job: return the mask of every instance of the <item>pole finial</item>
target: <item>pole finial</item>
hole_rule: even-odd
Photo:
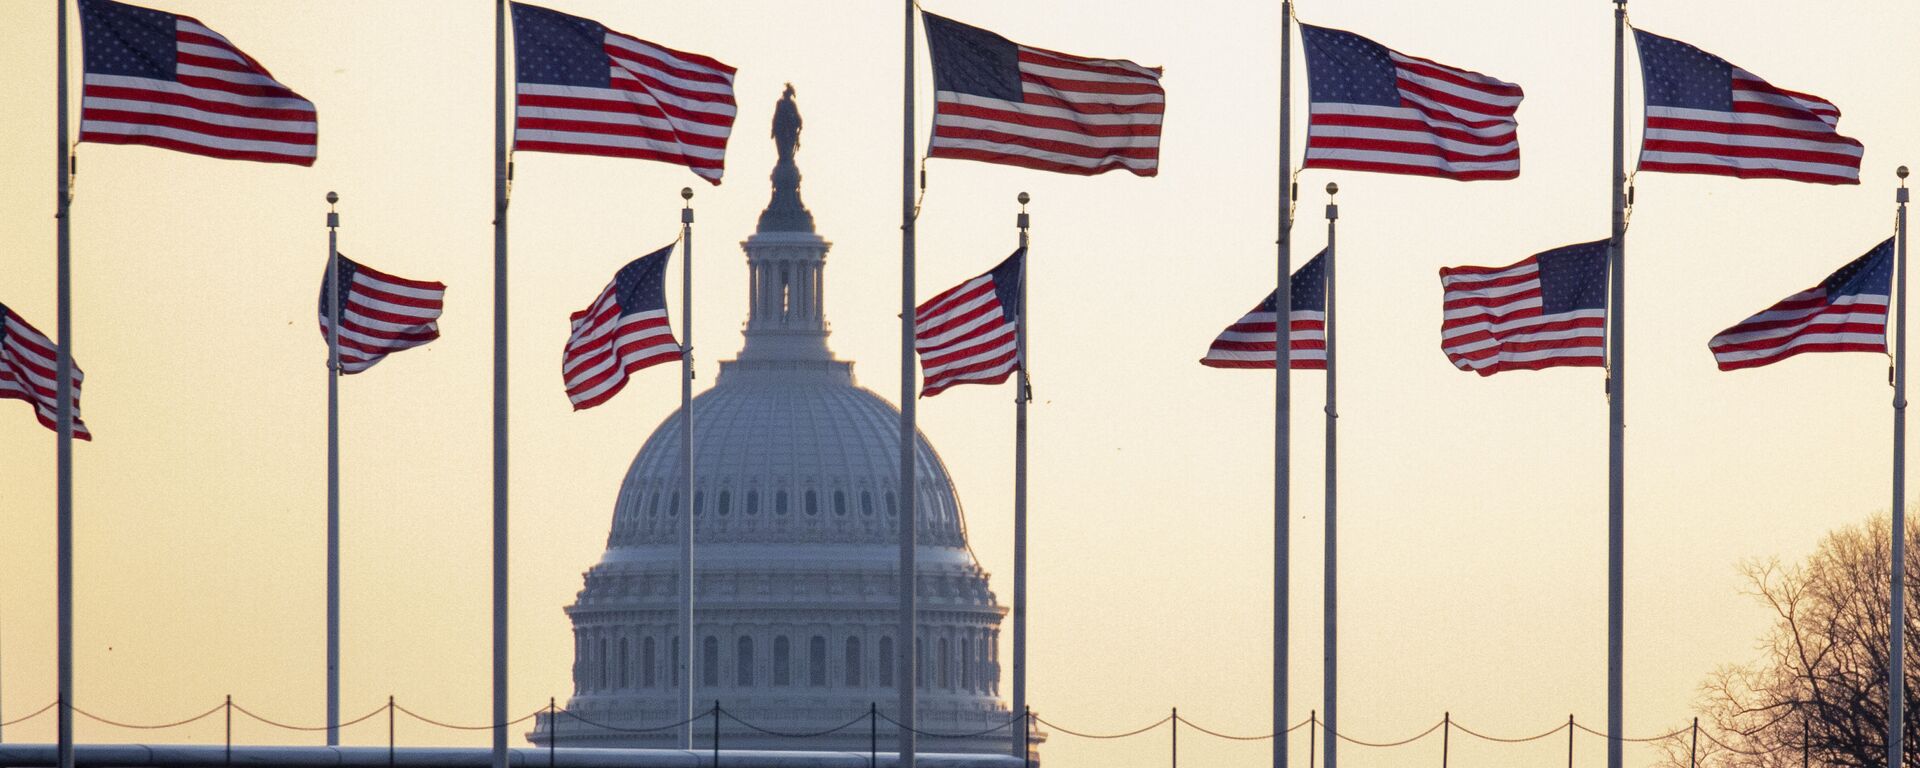
[[[1326,186],[1326,190],[1329,195],[1334,195],[1338,193],[1339,189],[1337,183],[1329,182]]]
[[[325,196],[326,201],[331,205],[336,204],[339,198],[336,192],[330,191]]]
[[[684,201],[688,201],[689,205],[694,193],[691,187],[683,187],[680,193],[680,195]]]
[[[1026,192],[1022,191],[1017,196],[1018,203],[1024,206],[1030,202],[1030,195]]]
[[[1909,170],[1907,166],[1903,165],[1896,170],[1896,176],[1904,181],[1909,175]]]

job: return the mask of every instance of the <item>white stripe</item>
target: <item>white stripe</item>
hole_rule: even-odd
[[[1839,309],[1846,309],[1858,306],[1879,308],[1873,313],[1883,317],[1890,302],[1887,296],[1864,294],[1842,296],[1830,304],[1821,303],[1797,309],[1785,310],[1769,309],[1745,319],[1735,327],[1765,322],[1776,322],[1802,319]],[[1805,300],[1819,296],[1820,291],[1807,291],[1790,296],[1779,303]]]
[[[1132,74],[1123,75],[1088,72],[1082,70],[1051,66],[1032,62],[1023,61],[1018,64],[1020,72],[1041,77],[1079,81],[1118,84],[1136,84],[1158,87],[1158,78]]]
[[[978,364],[1016,351],[1017,344],[1009,338],[1004,343],[990,347],[972,347],[968,350],[981,350],[966,357],[952,360],[933,367],[923,367],[923,375],[930,379],[938,376],[944,372]],[[1011,367],[1013,362],[1009,361],[1006,367]]]
[[[1004,121],[943,114],[935,116],[934,127],[947,126],[957,128],[1006,132],[1029,138],[1058,142],[1096,149],[1149,148],[1159,145],[1158,135],[1104,137],[1073,131],[1014,124]]]
[[[1714,357],[1719,362],[1735,362],[1779,356],[1786,352],[1805,346],[1823,344],[1876,344],[1884,348],[1886,339],[1885,334],[1835,333],[1823,333],[1798,336],[1782,344],[1755,350],[1731,351],[1714,350]]]
[[[1517,149],[1517,137],[1510,133],[1506,142],[1495,145],[1464,142],[1443,137],[1430,132],[1371,127],[1361,127],[1309,122],[1309,136],[1322,136],[1402,142],[1436,147],[1445,150],[1468,155],[1485,156],[1507,152]]]
[[[389,294],[437,302],[444,301],[445,288],[433,288],[417,287],[407,284],[389,281],[363,271],[356,274],[354,279],[355,285]]]
[[[1463,286],[1471,284],[1499,281],[1538,273],[1538,262],[1530,260],[1510,267],[1488,272],[1453,272],[1442,276],[1443,285],[1449,293],[1458,290],[1474,290]]]
[[[623,110],[593,110],[535,106],[518,106],[515,113],[521,118],[565,120],[652,128],[671,132],[725,138],[730,134],[730,126],[718,126],[690,121],[671,121],[651,116],[644,116]]]
[[[1696,153],[1642,151],[1642,163],[1651,162],[1710,165],[1741,169],[1765,169],[1788,170],[1839,178],[1858,179],[1858,169],[1851,166],[1794,161],[1774,158],[1757,158],[1733,157]]]
[[[652,57],[660,60],[669,66],[688,71],[704,73],[724,78],[730,86],[733,81],[733,74],[684,57],[678,52],[620,33],[609,30],[605,43],[623,50]],[[723,88],[715,92],[723,92],[731,95],[731,88]]]
[[[138,89],[180,95],[210,101],[214,101],[261,109],[276,109],[314,112],[314,107],[312,103],[302,98],[249,96],[219,90],[189,86],[174,82],[148,78],[88,73],[84,78],[84,84]]]
[[[1860,158],[1864,149],[1859,145],[1786,137],[1732,134],[1669,128],[1649,128],[1645,133],[1649,140],[1687,141],[1739,147],[1768,148],[1816,152]]]
[[[1065,91],[1046,86],[1036,81],[1022,79],[1023,94],[1040,94],[1050,96],[1073,103],[1107,105],[1129,107],[1153,104],[1163,104],[1165,100],[1163,93],[1121,94],[1095,93],[1080,91]]]
[[[615,147],[651,150],[694,158],[713,160],[723,160],[723,152],[667,141],[645,138],[595,133],[517,128],[515,134],[516,141],[540,141],[602,147]]]
[[[229,70],[204,67],[181,63],[176,65],[176,72],[182,76],[195,76],[224,81],[242,85],[258,86],[290,90],[272,78],[253,72],[240,72]]]
[[[1016,44],[1016,46],[1021,52],[1042,58],[1096,67],[1105,67],[1130,71],[1147,78],[1158,80],[1161,74],[1151,68],[1127,60],[1115,59],[1101,59],[1064,54]]]
[[[1030,116],[1063,119],[1085,124],[1102,125],[1159,125],[1162,121],[1162,114],[1151,112],[1132,112],[1115,114],[1081,113],[1064,108],[989,98],[949,91],[937,91],[936,102],[957,104],[976,108],[996,110]]]
[[[1310,114],[1346,115],[1384,119],[1410,120],[1429,125],[1445,127],[1477,137],[1489,139],[1503,139],[1515,135],[1517,122],[1509,119],[1495,125],[1484,127],[1472,127],[1450,122],[1433,119],[1421,111],[1411,107],[1370,105],[1335,102],[1310,102]]]
[[[1522,96],[1510,96],[1492,91],[1518,89],[1517,85],[1500,79],[1450,66],[1426,59],[1408,56],[1388,49],[1389,57],[1397,64],[1402,77],[1437,87],[1445,85],[1453,94],[1487,103],[1500,103],[1516,106],[1521,100]],[[1477,89],[1409,71],[1406,67],[1426,67],[1450,74],[1458,78],[1486,86],[1489,90]]]
[[[1154,169],[1157,165],[1157,160],[1116,156],[1091,158],[1045,151],[1021,145],[970,139],[938,138],[931,145],[936,148],[947,147],[962,149],[971,149],[1029,158],[1078,167],[1091,168],[1113,165],[1137,169]]]
[[[631,71],[615,65],[610,71],[610,79],[632,82],[644,91],[621,91],[629,100],[633,100],[637,103],[650,103],[667,106],[687,112],[709,114],[731,119],[737,111],[732,103],[685,98],[663,90],[656,90],[649,86]]]
[[[596,302],[595,311],[576,326],[566,348],[570,353],[577,349],[582,350],[590,349],[606,342],[607,337],[626,332],[625,326],[632,323],[666,318],[666,310],[654,310],[622,316],[617,315],[603,322],[593,320],[604,309],[600,302]],[[611,288],[603,298],[608,307],[612,306],[613,298]]]
[[[533,83],[516,83],[516,93],[543,96],[574,98],[610,102],[622,105],[639,105],[660,108],[661,103],[646,92],[637,92],[611,88]],[[674,105],[683,107],[684,111],[714,116],[730,124],[735,112],[734,108],[728,105],[708,102],[684,102],[676,101]],[[631,74],[616,69],[611,71],[624,80],[634,80]],[[677,123],[698,121],[668,116]]]
[[[1488,161],[1482,162],[1450,161],[1429,155],[1368,150],[1314,148],[1307,153],[1307,158],[1388,163],[1407,166],[1432,168],[1456,171],[1518,171],[1519,160]]]
[[[1650,105],[1645,108],[1648,119],[1657,118],[1698,121],[1728,125],[1748,125],[1765,126],[1804,131],[1819,134],[1837,135],[1828,124],[1818,120],[1795,119],[1763,114],[1747,113],[1733,113],[1716,110]]]
[[[186,42],[177,42],[177,50],[181,53],[191,54],[209,58],[217,58],[234,62],[251,68],[253,65],[242,56],[228,48],[203,44]]]
[[[1012,323],[1003,323],[1000,315],[996,312],[985,315],[932,340],[925,346],[916,345],[916,349],[924,356],[941,356],[995,341],[1004,337],[1012,337],[1016,329]],[[995,324],[999,325],[975,338],[967,338],[971,334],[982,327]]]
[[[1417,104],[1439,112],[1448,117],[1443,117],[1427,114],[1422,116],[1430,123],[1455,127],[1460,130],[1479,131],[1499,129],[1512,130],[1517,124],[1517,120],[1510,114],[1476,111],[1434,100],[1424,95],[1402,90],[1399,95],[1403,100]],[[1490,127],[1469,125],[1468,122],[1493,122],[1497,124]]]
[[[1492,341],[1522,341],[1540,339],[1568,338],[1599,333],[1600,329],[1575,329],[1515,335],[1515,331],[1549,324],[1581,319],[1605,318],[1605,309],[1582,309],[1548,315],[1542,315],[1499,321],[1470,323],[1452,328],[1443,328],[1443,345],[1445,340],[1482,332],[1490,333],[1496,338]]]
[[[282,142],[231,139],[161,126],[141,125],[93,120],[83,120],[80,128],[83,133],[90,131],[109,134],[135,136],[155,136],[218,149],[267,153],[291,157],[312,158],[316,156],[316,147],[312,144],[294,144]]]
[[[226,127],[294,133],[317,134],[317,123],[312,120],[296,121],[237,116],[156,102],[96,97],[83,97],[83,109],[99,109],[177,117]]]

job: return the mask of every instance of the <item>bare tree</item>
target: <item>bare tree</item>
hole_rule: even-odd
[[[1788,566],[1775,557],[1742,563],[1750,594],[1772,611],[1773,625],[1758,643],[1759,656],[1747,664],[1721,666],[1702,684],[1698,704],[1701,714],[1698,765],[1719,768],[1789,768],[1804,764],[1853,768],[1876,768],[1884,765],[1885,749],[1890,562],[1888,518],[1884,515],[1831,532],[1804,563]],[[1920,710],[1912,681],[1920,672],[1920,637],[1915,636],[1914,610],[1907,613],[1905,768],[1919,768]],[[1920,609],[1920,539],[1911,525],[1907,534],[1907,603]],[[1688,731],[1662,742],[1666,766],[1687,766],[1695,756]]]

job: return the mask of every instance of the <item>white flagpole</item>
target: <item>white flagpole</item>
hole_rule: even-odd
[[[915,57],[914,52],[915,0],[904,0],[904,14],[902,188],[902,268],[900,377],[899,498],[899,624],[897,636],[898,656],[898,766],[912,768],[915,764],[916,691],[917,647],[917,571],[916,556],[918,520],[915,479],[917,451],[915,357],[915,242],[914,155]]]
[[[1026,302],[1029,216],[1025,208],[1031,197],[1022,191],[1017,198],[1022,208],[1017,218],[1019,245],[1022,253],[1016,328],[1016,353],[1018,360],[1018,378],[1016,382],[1015,500],[1014,583],[1013,615],[1012,710],[1020,718],[1013,745],[1013,756],[1025,759],[1029,754],[1030,724],[1025,716],[1027,703],[1026,656],[1027,634],[1026,604],[1027,592],[1027,443],[1028,405],[1031,399],[1027,350],[1029,319]]]
[[[692,658],[694,638],[694,534],[693,501],[694,493],[692,419],[693,346],[691,317],[692,295],[692,224],[695,217],[690,205],[693,190],[684,186],[680,193],[683,200],[682,222],[683,270],[681,385],[681,508],[682,528],[680,562],[681,614],[680,618],[681,646],[677,662],[682,668],[681,709],[687,722],[682,731],[682,748],[691,750],[694,730],[693,695],[694,687]]]
[[[1906,565],[1905,560],[1905,471],[1904,467],[1906,350],[1907,247],[1906,218],[1909,195],[1905,182],[1909,169],[1902,165],[1896,172],[1902,183],[1896,194],[1897,207],[1896,242],[1896,322],[1898,329],[1894,360],[1892,507],[1890,602],[1890,634],[1887,766],[1903,766],[1904,710],[1905,679],[1904,674]]]
[[[508,646],[507,619],[508,597],[508,294],[508,227],[507,214],[510,173],[505,116],[507,0],[496,0],[495,102],[494,281],[492,552],[492,768],[508,768],[507,728]]]
[[[325,288],[329,306],[328,357],[327,517],[326,623],[327,638],[326,655],[326,734],[328,746],[338,746],[339,712],[340,613],[339,512],[339,393],[340,359],[339,337],[340,307],[338,276],[337,230],[340,215],[332,209],[339,196],[331,191],[325,195],[330,208],[326,218],[329,233],[328,262]]]
[[[1338,191],[1337,184],[1330,182],[1325,186],[1330,199],[1326,207],[1327,231],[1326,259],[1323,265],[1326,358],[1325,443],[1324,599],[1323,610],[1324,646],[1324,675],[1323,726],[1326,731],[1324,742],[1324,768],[1336,768],[1337,764],[1337,560],[1337,418],[1335,378],[1335,233],[1338,211],[1334,198]]]
[[[1612,213],[1609,320],[1610,328],[1607,383],[1610,413],[1609,432],[1609,525],[1608,594],[1607,768],[1622,768],[1623,703],[1624,543],[1624,442],[1625,396],[1624,310],[1626,180],[1624,153],[1624,60],[1627,0],[1615,0],[1616,12],[1612,140]]]
[[[1277,256],[1277,286],[1275,296],[1275,425],[1273,519],[1274,528],[1272,690],[1272,768],[1287,768],[1288,754],[1287,724],[1288,712],[1289,608],[1290,586],[1289,559],[1290,544],[1290,381],[1291,365],[1290,332],[1291,299],[1290,236],[1292,213],[1290,77],[1292,14],[1292,0],[1283,0],[1280,57],[1279,174],[1280,197],[1278,215]]]
[[[58,350],[56,358],[57,436],[56,461],[57,509],[57,748],[58,768],[74,768],[73,737],[73,505],[72,492],[73,382],[70,254],[71,206],[70,175],[74,169],[69,147],[68,121],[67,0],[55,0],[57,12],[56,55],[57,213],[56,217]]]

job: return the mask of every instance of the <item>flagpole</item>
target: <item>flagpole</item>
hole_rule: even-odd
[[[1904,718],[1905,576],[1905,450],[1906,319],[1907,277],[1906,273],[1907,241],[1906,224],[1909,193],[1905,183],[1909,169],[1902,165],[1896,172],[1902,183],[1897,192],[1896,257],[1897,284],[1896,319],[1898,330],[1894,361],[1892,508],[1890,603],[1890,635],[1887,766],[1902,766]]]
[[[690,206],[693,190],[684,186],[680,193],[683,200],[682,221],[683,271],[681,383],[681,508],[682,528],[679,578],[681,590],[680,627],[682,639],[679,658],[675,662],[682,666],[681,709],[687,722],[682,731],[682,748],[692,750],[694,712],[692,651],[694,639],[694,553],[692,419],[693,348],[691,315],[692,297],[692,227],[694,213]]]
[[[1627,0],[1616,0],[1612,148],[1612,212],[1609,319],[1610,331],[1607,384],[1609,403],[1609,536],[1608,585],[1607,768],[1622,768],[1624,611],[1624,484],[1625,354],[1624,311],[1626,174],[1624,162],[1624,60]]]
[[[507,0],[496,0],[495,100],[494,269],[493,450],[492,581],[493,604],[492,627],[492,768],[508,768],[507,729],[507,689],[508,513],[508,329],[507,214],[510,173],[505,118]]]
[[[1280,54],[1279,176],[1280,196],[1278,215],[1277,254],[1277,279],[1275,297],[1275,379],[1274,526],[1272,693],[1272,768],[1287,768],[1288,744],[1287,740],[1290,576],[1289,569],[1290,535],[1290,389],[1291,355],[1290,342],[1291,306],[1290,229],[1292,221],[1292,201],[1290,73],[1292,18],[1292,0],[1283,0]]]
[[[917,668],[917,571],[916,556],[918,520],[915,481],[917,455],[915,357],[915,308],[913,295],[915,283],[914,117],[915,96],[914,0],[903,0],[904,14],[902,189],[902,268],[900,377],[899,550],[898,706],[899,710],[898,757],[899,768],[912,768],[915,764],[915,737],[917,694],[914,672]]]
[[[1025,713],[1027,704],[1026,655],[1027,633],[1026,603],[1027,593],[1027,470],[1028,404],[1031,398],[1028,371],[1027,343],[1029,324],[1027,309],[1027,276],[1029,216],[1025,209],[1030,197],[1025,191],[1016,196],[1022,208],[1017,218],[1021,256],[1018,305],[1016,309],[1016,353],[1019,365],[1016,393],[1015,443],[1014,566],[1012,694],[1012,712]],[[1013,756],[1025,759],[1028,753],[1030,738],[1028,718],[1022,716],[1013,747]]]
[[[337,231],[340,216],[332,209],[339,196],[331,191],[325,196],[330,208],[326,218],[329,238],[327,275],[325,284],[329,307],[328,359],[327,520],[326,628],[327,634],[326,660],[327,672],[326,702],[327,746],[338,746],[339,712],[340,609],[339,520],[339,392],[340,360],[339,336],[340,308],[338,272]]]
[[[1336,768],[1337,764],[1337,549],[1337,453],[1336,446],[1337,418],[1335,378],[1335,233],[1338,211],[1334,198],[1338,191],[1337,184],[1330,182],[1325,186],[1330,199],[1326,207],[1327,231],[1326,259],[1323,268],[1326,349],[1325,458],[1324,606],[1323,611],[1324,643],[1324,694],[1322,722],[1325,730],[1324,768]]]
[[[67,0],[55,0],[57,21],[56,44],[56,135],[57,151],[56,180],[57,320],[59,340],[56,358],[57,436],[56,460],[57,516],[57,768],[73,768],[73,560],[72,489],[73,385],[70,253],[71,205],[70,175],[74,169],[69,148],[68,119]]]

